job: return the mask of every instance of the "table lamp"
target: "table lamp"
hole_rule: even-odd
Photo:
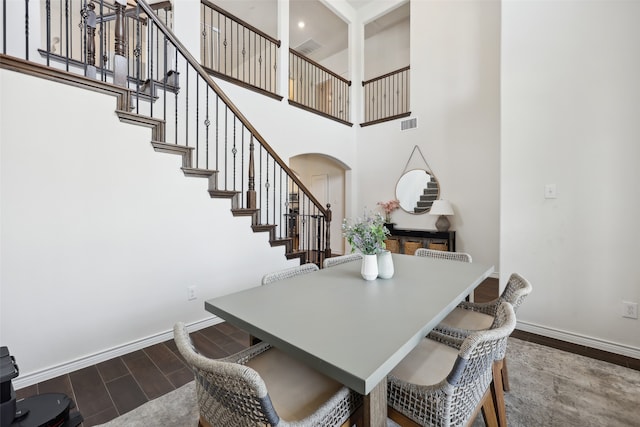
[[[441,232],[448,231],[450,223],[446,216],[454,215],[453,207],[449,201],[443,200],[435,200],[428,214],[435,215],[440,215],[435,224],[437,230]]]

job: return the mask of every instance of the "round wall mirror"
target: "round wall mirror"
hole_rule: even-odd
[[[423,214],[429,212],[434,201],[438,199],[439,195],[439,185],[437,179],[426,171],[422,169],[415,169],[405,172],[399,179],[396,186],[396,197],[399,201],[401,208],[405,211],[412,214]]]

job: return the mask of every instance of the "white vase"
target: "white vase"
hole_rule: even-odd
[[[386,250],[382,252],[380,252],[377,256],[378,272],[378,277],[384,279],[390,279],[394,274],[394,268],[392,256],[390,251]]]
[[[369,255],[364,254],[363,257],[361,269],[361,273],[362,277],[366,280],[375,280],[378,276],[378,268],[377,257],[375,254]]]

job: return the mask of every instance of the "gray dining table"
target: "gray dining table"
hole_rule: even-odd
[[[360,275],[361,261],[351,262],[205,301],[205,309],[254,336],[275,346],[365,396],[364,402],[365,426],[386,427],[387,414],[386,393],[386,376],[450,311],[494,271],[494,267],[478,263],[467,263],[406,255],[393,254],[395,275],[389,279],[364,280]]]

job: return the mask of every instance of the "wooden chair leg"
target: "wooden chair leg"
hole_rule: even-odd
[[[494,362],[492,369],[493,379],[490,387],[492,398],[495,408],[497,414],[498,424],[501,427],[507,427],[507,419],[506,408],[504,398],[504,392],[502,380],[502,374],[503,360]]]
[[[403,414],[399,412],[393,408],[389,406],[387,410],[389,420],[390,419],[402,427],[419,427],[421,426]]]
[[[485,424],[488,427],[498,427],[498,421],[496,415],[496,409],[494,405],[490,388],[485,394],[482,401],[482,412]]]
[[[501,375],[503,387],[503,390],[506,392],[510,391],[510,387],[508,378],[507,363],[507,362],[506,355],[502,362]]]

